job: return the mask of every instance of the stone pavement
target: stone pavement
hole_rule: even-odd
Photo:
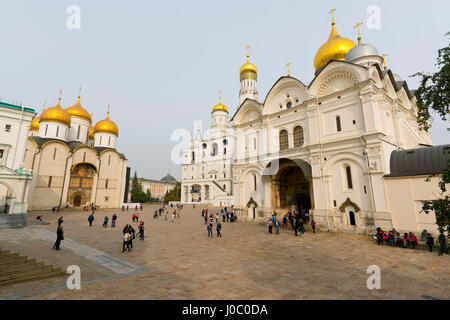
[[[306,233],[303,238],[293,236],[293,231],[281,229],[281,235],[269,235],[265,226],[247,223],[223,223],[222,238],[209,239],[201,215],[201,207],[185,207],[179,219],[165,221],[163,217],[153,220],[152,215],[157,206],[147,206],[139,213],[146,226],[146,237],[144,241],[134,240],[134,251],[122,253],[122,230],[124,225],[131,223],[137,229],[137,223],[132,223],[131,216],[135,211],[116,211],[110,210],[97,212],[93,227],[89,227],[87,219],[89,213],[77,211],[44,214],[44,219],[52,224],[45,226],[31,227],[20,230],[8,230],[0,232],[0,247],[65,268],[71,264],[80,265],[82,277],[82,290],[68,290],[65,286],[66,277],[21,284],[0,289],[0,298],[21,299],[259,299],[450,299],[450,272],[448,256],[438,257],[437,253],[379,246],[365,236],[347,234],[321,233]],[[369,275],[366,271],[369,265],[378,265],[381,270],[381,290],[368,290],[366,284]],[[55,238],[56,221],[60,214],[64,216],[65,239],[59,252],[52,251],[51,247]],[[112,216],[113,212],[117,212],[118,220],[116,229],[102,227],[104,215]],[[34,212],[29,219],[39,214]]]

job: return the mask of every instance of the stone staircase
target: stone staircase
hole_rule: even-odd
[[[44,262],[38,262],[34,259],[30,259],[25,256],[21,256],[17,253],[12,253],[8,250],[2,250],[0,247],[0,287],[25,282],[38,280],[67,275],[60,267],[55,268],[53,265],[45,265]]]

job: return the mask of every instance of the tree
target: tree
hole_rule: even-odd
[[[450,112],[449,108],[450,104],[450,45],[446,45],[448,46],[438,50],[438,56],[436,66],[438,71],[431,74],[427,74],[420,72],[413,75],[420,78],[420,85],[415,94],[417,99],[418,115],[417,121],[421,129],[428,131],[431,126],[431,115],[430,111],[436,113],[445,121],[448,119]],[[450,200],[447,191],[447,184],[450,184],[450,163],[447,163],[447,167],[441,172],[439,181],[440,195],[441,198],[434,200],[422,201],[422,210],[427,214],[434,212],[436,216],[436,221],[439,232],[438,243],[439,241],[439,255],[441,255],[446,251],[450,237]],[[431,177],[426,180],[429,182]],[[445,35],[449,36],[450,32]],[[450,131],[450,127],[446,129]]]
[[[170,201],[180,201],[181,197],[181,183],[178,182],[173,189],[167,192],[166,193],[164,199],[164,203],[168,203]]]
[[[132,181],[131,196],[131,202],[135,203],[137,202],[141,203],[146,202],[146,196],[145,192],[143,192],[141,183],[139,181],[137,177],[137,173],[135,170],[135,174],[134,177]]]
[[[152,196],[150,190],[151,189],[147,189],[146,194],[146,202],[152,202]]]

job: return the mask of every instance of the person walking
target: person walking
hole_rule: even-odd
[[[433,250],[434,242],[434,238],[433,238],[431,233],[428,233],[426,240],[426,243],[429,248],[429,251],[432,252]]]
[[[205,210],[203,207],[202,212],[202,217],[206,216],[205,215]]]
[[[113,214],[112,219],[111,228],[115,228],[117,217],[117,215],[115,214]]]
[[[207,224],[208,218],[207,214],[205,214],[204,219],[204,224]]]
[[[58,220],[58,228],[63,222],[63,216],[61,216]]]
[[[108,223],[109,219],[107,216],[105,216],[103,226],[105,228],[107,228]]]
[[[131,251],[130,248],[131,235],[128,233],[128,229],[126,229],[123,238],[123,247],[122,254],[127,249],[129,253]]]
[[[135,238],[136,233],[134,228],[130,225],[129,228],[129,233],[131,237],[130,241],[129,239],[129,244],[131,248],[132,251],[133,249],[133,241]]]
[[[388,237],[388,242],[389,246],[394,246],[395,244],[395,238],[392,231],[390,231]]]
[[[293,222],[293,228],[296,238],[298,235],[298,221],[296,218]]]
[[[222,225],[220,221],[217,223],[216,229],[217,233],[217,237],[222,237],[221,232]]]
[[[277,220],[279,219],[275,219],[275,225],[276,233],[275,233],[276,235],[280,234],[279,230],[280,226],[280,222]]]
[[[94,213],[93,211],[89,217],[88,216],[89,226],[92,227],[92,224],[95,218],[94,217]]]
[[[140,240],[144,240],[144,221],[141,221],[139,224],[138,228],[138,232],[139,238]]]
[[[269,219],[267,223],[268,227],[268,231],[271,235],[272,234],[272,230],[273,224],[272,219]]]
[[[212,221],[210,221],[207,226],[208,236],[209,237],[213,237],[213,234],[212,229],[213,225]]]
[[[53,250],[60,250],[60,244],[62,240],[64,240],[63,232],[63,228],[62,225],[59,225],[57,229],[57,237],[56,241],[53,246],[52,249]]]
[[[288,227],[287,223],[288,219],[286,215],[284,215],[283,218],[282,222],[283,220],[283,227],[286,229]]]
[[[402,240],[403,244],[403,247],[406,248],[410,242],[410,239],[407,233],[404,233]]]
[[[311,225],[313,232],[314,233],[315,233],[316,223],[313,219],[311,221]]]
[[[299,228],[301,236],[302,237],[304,236],[305,230],[303,219],[300,219],[299,222]]]
[[[218,213],[216,213],[215,219],[216,225],[219,221],[219,217]]]

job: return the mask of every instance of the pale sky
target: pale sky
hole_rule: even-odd
[[[387,66],[407,81],[410,89],[416,89],[419,81],[408,77],[418,71],[433,71],[438,49],[449,43],[444,34],[450,30],[450,0],[436,1],[312,1],[286,0],[270,1],[206,0],[202,1],[72,0],[13,0],[0,2],[0,97],[17,100],[41,113],[46,100],[49,107],[56,105],[59,89],[63,90],[62,105],[67,108],[75,103],[79,87],[82,86],[82,105],[90,112],[94,112],[94,122],[105,118],[107,105],[111,103],[111,119],[119,125],[118,150],[126,155],[133,174],[136,169],[139,176],[158,180],[169,172],[179,179],[181,175],[181,168],[171,162],[170,152],[176,143],[171,141],[171,133],[178,128],[193,130],[194,121],[200,120],[209,128],[211,108],[218,102],[218,91],[222,89],[222,102],[230,108],[230,118],[237,109],[239,89],[239,68],[245,61],[245,45],[251,45],[251,60],[258,68],[258,88],[261,101],[278,78],[286,74],[285,63],[291,62],[291,75],[306,84],[310,83],[314,76],[313,62],[316,51],[327,40],[330,30],[330,9],[335,8],[336,27],[341,35],[356,40],[355,22],[364,22],[361,31],[363,42],[375,45],[380,53],[388,53]],[[431,131],[434,144],[450,143],[450,133],[445,130],[447,123],[436,120]],[[81,8],[81,30],[69,30],[65,24],[69,16],[65,9],[73,4]],[[378,5],[381,10],[381,28],[368,30],[366,9],[371,5]]]

